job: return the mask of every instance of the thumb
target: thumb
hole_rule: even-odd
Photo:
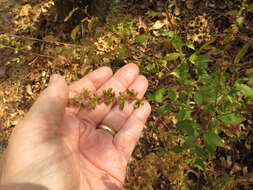
[[[50,79],[49,85],[41,94],[28,113],[20,125],[30,129],[33,128],[40,130],[38,131],[44,130],[48,131],[48,128],[51,132],[56,130],[62,122],[65,111],[66,106],[67,104],[68,94],[68,90],[67,85],[64,78],[59,75],[52,75]]]

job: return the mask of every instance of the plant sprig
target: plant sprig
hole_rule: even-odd
[[[139,93],[134,90],[127,89],[125,92],[119,92],[119,93],[118,97],[111,87],[108,89],[103,91],[102,95],[98,95],[94,94],[90,91],[88,89],[84,89],[77,97],[69,98],[68,102],[68,106],[73,107],[78,107],[90,109],[95,109],[97,105],[104,103],[107,105],[112,104],[118,104],[120,109],[123,110],[126,102],[127,102],[131,103],[135,101],[136,102],[132,105],[135,109],[140,107],[143,103],[144,98],[138,98],[138,94]]]

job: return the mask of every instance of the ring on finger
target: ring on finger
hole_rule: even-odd
[[[106,125],[102,124],[100,124],[97,128],[97,129],[101,129],[107,132],[113,136],[113,138],[116,134],[116,131],[110,127]]]

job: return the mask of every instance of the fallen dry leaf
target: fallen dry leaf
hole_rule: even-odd
[[[31,85],[27,85],[26,87],[26,91],[28,95],[32,95],[33,94]]]
[[[152,27],[151,28],[152,30],[156,30],[160,29],[167,24],[165,20],[164,18],[164,20],[160,20],[156,21]]]
[[[23,6],[22,7],[20,11],[20,14],[18,15],[23,16],[28,16],[30,11],[32,8],[33,7],[29,4],[27,4]]]

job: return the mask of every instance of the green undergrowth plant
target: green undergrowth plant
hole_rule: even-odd
[[[131,89],[128,89],[124,92],[119,92],[119,95],[116,95],[112,88],[103,91],[102,95],[98,95],[94,94],[90,91],[87,89],[85,89],[77,96],[69,99],[68,104],[69,106],[74,107],[72,106],[79,107],[89,109],[95,109],[97,105],[104,103],[107,105],[112,104],[118,104],[120,109],[123,110],[126,103],[126,102],[133,103],[133,106],[135,109],[140,107],[143,103],[144,98],[138,98],[138,92],[135,91]]]
[[[154,92],[147,95],[149,100],[157,103],[158,106],[155,112],[159,117],[167,116],[174,121],[175,128],[171,129],[171,134],[177,136],[179,140],[171,150],[177,153],[187,152],[189,156],[187,159],[192,166],[204,171],[212,159],[214,159],[217,147],[224,147],[226,143],[225,140],[239,135],[240,127],[252,113],[248,106],[252,104],[253,96],[253,89],[251,85],[253,80],[253,75],[247,75],[252,69],[244,69],[241,65],[250,47],[249,44],[244,44],[240,50],[228,61],[227,57],[230,50],[227,45],[231,42],[229,35],[215,38],[206,43],[197,50],[192,43],[184,42],[180,37],[173,33],[167,33],[171,43],[175,51],[164,56],[161,67],[165,66],[173,62],[177,64],[176,69],[168,74],[174,79],[174,83],[168,86],[163,86]],[[227,42],[224,46],[218,45],[220,41]],[[227,139],[221,138],[222,134]]]
[[[6,56],[2,61],[4,65],[18,64],[22,62],[24,60],[24,56],[18,51],[22,50],[20,51],[26,51],[30,48],[30,44],[27,44],[25,45],[21,42],[15,39],[4,35],[5,34],[0,34],[0,51],[8,50],[11,52],[10,56]]]

